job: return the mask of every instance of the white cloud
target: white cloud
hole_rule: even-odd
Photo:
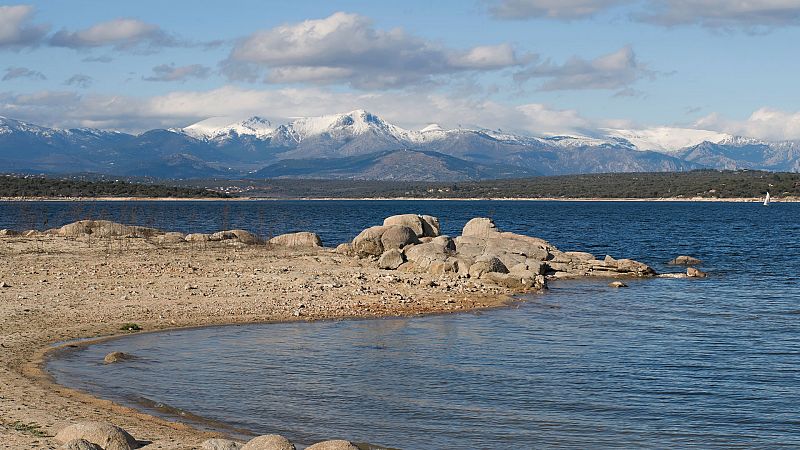
[[[437,75],[467,72],[497,70],[522,64],[510,45],[480,46],[464,50],[448,49],[439,44],[411,35],[398,28],[388,30],[376,29],[369,18],[355,14],[337,12],[326,18],[284,25],[254,33],[240,41],[223,64],[224,71],[232,79],[255,80],[265,73],[267,82],[308,82],[346,84],[359,88],[386,87],[398,87],[427,82]]]
[[[767,31],[775,27],[800,25],[800,1],[796,0],[650,0],[648,7],[649,12],[638,14],[638,18],[647,22],[667,26],[698,24],[709,28],[734,29],[743,29],[747,31]]]
[[[19,48],[38,44],[44,36],[49,31],[49,26],[45,25],[32,25],[29,23],[34,13],[34,7],[27,5],[15,5],[11,6],[0,6],[0,48]]]
[[[741,120],[729,119],[716,112],[699,119],[694,125],[696,128],[720,131],[730,134],[767,140],[800,140],[800,112],[789,112],[767,107],[762,107],[751,114],[747,119]]]
[[[623,89],[623,92],[642,77],[653,77],[654,73],[638,62],[635,53],[629,45],[614,52],[589,60],[576,57],[571,58],[563,64],[559,65],[548,61],[517,72],[513,77],[518,81],[522,82],[537,78],[546,80],[538,89],[547,91],[560,90],[597,89]]]
[[[606,9],[622,4],[628,3],[632,0],[500,0],[490,3],[489,11],[494,17],[502,19],[517,19],[546,18],[568,20],[586,18],[601,12]]]
[[[449,127],[466,126],[481,126],[486,128],[525,131],[536,134],[570,133],[592,126],[592,122],[580,116],[577,111],[554,109],[542,104],[508,105],[488,100],[477,100],[462,96],[410,92],[396,93],[387,92],[379,93],[337,92],[316,88],[291,88],[268,90],[246,89],[233,86],[204,91],[177,91],[164,95],[147,98],[90,94],[82,95],[72,92],[43,92],[27,95],[0,92],[0,114],[50,126],[69,127],[81,126],[111,128],[129,131],[140,131],[153,128],[182,126],[211,117],[222,116],[241,118],[259,115],[281,122],[290,117],[324,115],[364,108],[395,124],[413,129],[421,128],[433,121]]]
[[[46,76],[42,73],[38,71],[23,67],[8,67],[5,72],[5,74],[2,78],[2,81],[8,81],[22,78],[34,80],[45,80]]]
[[[72,32],[65,30],[60,30],[50,38],[51,45],[60,47],[79,48],[86,48],[106,46],[113,46],[117,49],[152,48],[179,45],[178,41],[156,25],[146,23],[136,19],[121,18],[97,24],[85,29]]]
[[[142,78],[147,81],[185,81],[191,78],[206,78],[210,75],[210,70],[208,67],[198,64],[183,66],[176,66],[174,64],[164,64],[153,67],[153,75],[148,77]]]

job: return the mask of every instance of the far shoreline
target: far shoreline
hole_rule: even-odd
[[[142,197],[0,197],[0,202],[4,203],[21,202],[259,202],[282,201],[466,201],[507,201],[546,202],[688,202],[727,203],[761,203],[765,199],[757,197],[736,197],[724,198],[690,197],[611,198],[593,197],[488,197],[458,198],[448,197],[444,198],[408,197],[252,197],[210,198]],[[800,197],[771,197],[771,203],[800,203]]]

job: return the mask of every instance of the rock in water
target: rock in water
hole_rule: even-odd
[[[628,287],[628,285],[621,281],[615,281],[608,284],[609,287],[619,288],[623,288]]]
[[[254,438],[246,443],[240,450],[295,450],[295,446],[290,441],[284,437],[276,434],[272,434],[270,435],[264,435]]]
[[[674,265],[686,265],[688,266],[701,264],[702,262],[701,260],[690,256],[682,255],[675,258],[668,263]]]
[[[79,439],[84,439],[101,447],[105,450],[130,450],[139,448],[138,442],[129,434],[121,428],[106,422],[80,422],[69,426],[59,431],[55,437],[57,441],[64,443]]]
[[[128,354],[121,352],[117,351],[106,354],[104,358],[104,363],[109,364],[118,362],[126,360],[132,359],[132,356]]]
[[[383,269],[394,270],[396,269],[405,262],[404,256],[402,252],[398,249],[392,249],[388,250],[382,254],[378,262],[379,268]]]
[[[693,267],[688,267],[687,270],[687,276],[691,278],[703,278],[707,277],[707,274]]]
[[[103,450],[101,447],[84,439],[77,439],[64,443],[58,450]]]
[[[305,248],[322,247],[322,240],[316,233],[310,232],[298,232],[285,234],[274,237],[268,241],[268,244],[279,246],[294,248]]]
[[[244,444],[233,440],[216,438],[212,438],[205,441],[200,445],[200,450],[240,450]]]
[[[351,442],[343,440],[330,440],[317,443],[306,448],[306,450],[360,450],[357,446]]]

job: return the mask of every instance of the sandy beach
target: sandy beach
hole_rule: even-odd
[[[0,448],[57,448],[60,444],[52,437],[63,427],[82,420],[106,420],[122,427],[138,439],[153,442],[144,448],[177,449],[193,448],[211,435],[177,422],[170,422],[54,384],[41,367],[53,344],[80,338],[90,338],[125,334],[122,324],[135,323],[145,332],[173,328],[224,324],[398,316],[453,312],[501,306],[509,302],[511,290],[453,276],[381,271],[373,263],[323,249],[291,250],[217,242],[168,244],[142,238],[69,238],[54,236],[18,237],[0,237],[0,316],[3,324],[0,334]]]

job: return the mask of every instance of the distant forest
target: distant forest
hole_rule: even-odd
[[[56,198],[79,197],[135,197],[140,198],[153,197],[176,198],[226,198],[231,196],[219,192],[197,187],[183,187],[154,184],[133,183],[125,181],[94,181],[48,178],[40,176],[0,175],[0,197],[39,197]]]
[[[308,180],[286,179],[248,180],[235,183],[239,196],[281,198],[300,198],[304,197],[321,198],[409,197],[416,198],[664,198],[668,197],[687,198],[739,198],[762,197],[768,192],[774,197],[800,196],[800,173],[778,173],[746,170],[735,171],[698,170],[687,172],[626,173],[570,175],[453,183],[340,180]],[[230,189],[231,182],[219,186]]]

